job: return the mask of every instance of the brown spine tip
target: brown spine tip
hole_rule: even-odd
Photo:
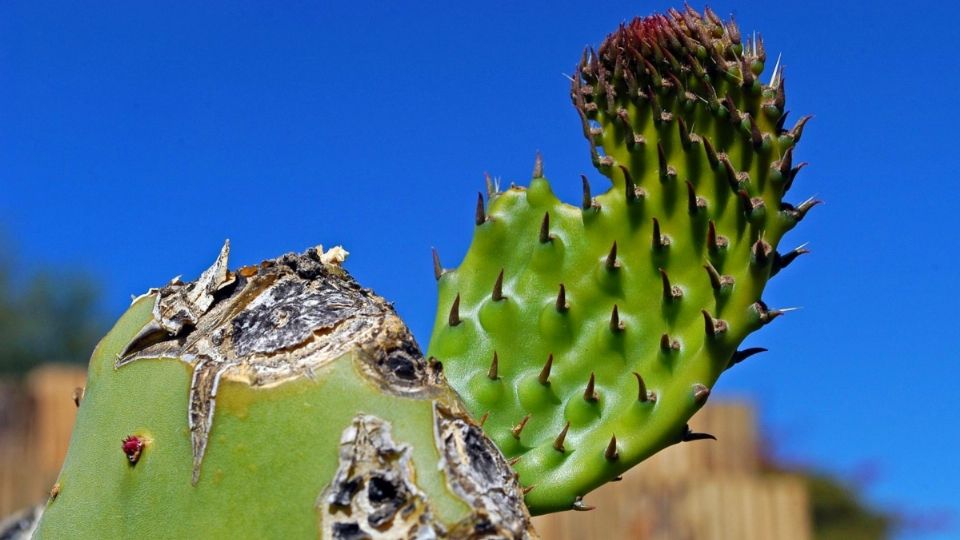
[[[705,403],[710,394],[710,389],[706,386],[702,384],[698,383],[693,385],[693,395],[694,399],[697,404],[701,404]]]
[[[444,270],[441,265],[440,260],[439,254],[436,248],[432,249],[433,268],[435,280],[439,281],[443,274]]]
[[[502,289],[503,287],[504,270],[501,269],[495,282],[491,296],[492,300],[496,302],[501,300],[504,298]]]
[[[741,212],[743,213],[745,217],[750,218],[754,209],[754,203],[749,195],[746,190],[741,189],[736,194],[740,203]]]
[[[483,427],[489,416],[490,412],[488,411],[481,416],[478,422],[478,426]]]
[[[722,103],[727,110],[729,114],[729,119],[732,124],[737,125],[741,123],[742,117],[741,112],[737,109],[735,104],[731,96],[728,95],[723,98]]]
[[[455,298],[452,304],[448,317],[448,323],[451,327],[459,325],[461,321],[459,313],[460,298],[460,294],[458,293]]]
[[[654,249],[662,249],[670,244],[669,238],[662,234],[659,222],[656,218],[652,218],[653,224],[653,233],[652,244]]]
[[[676,170],[668,164],[665,152],[662,144],[658,142],[657,146],[658,162],[659,176],[661,181],[665,181],[676,177]]]
[[[543,219],[542,219],[539,231],[539,241],[541,244],[545,244],[551,241],[551,236],[549,232],[550,226],[550,219],[549,212],[545,212]]]
[[[628,203],[632,203],[638,199],[637,189],[636,185],[628,168],[622,165],[618,166],[623,174],[625,181],[625,195]]]
[[[642,402],[646,402],[649,400],[649,396],[646,385],[641,375],[637,372],[633,372],[637,380],[638,384],[638,401]],[[663,335],[666,337],[666,334]]]
[[[762,135],[758,126],[752,115],[746,114],[749,119],[751,136],[751,142],[753,147],[758,150],[762,147],[763,141]],[[749,73],[749,69],[747,72]]]
[[[566,312],[569,308],[566,299],[565,285],[561,283],[559,289],[555,305],[557,311],[561,313]]]
[[[735,351],[730,360],[728,365],[732,366],[737,364],[756,354],[769,351],[768,349],[760,347],[754,347]]]
[[[688,150],[692,142],[689,131],[685,122],[681,116],[677,116],[677,122],[679,134],[680,141],[682,146],[684,150]]]
[[[611,314],[609,326],[613,333],[618,333],[623,331],[625,327],[619,316],[618,306],[614,304]]]
[[[498,355],[496,351],[494,351],[492,360],[490,366],[488,370],[487,376],[490,380],[494,380],[494,381],[499,379],[498,369],[499,365]]]
[[[785,107],[785,77],[783,73],[783,68],[780,68],[779,73],[777,86],[774,101],[774,106],[780,111],[784,111]]]
[[[553,442],[553,448],[557,451],[562,453],[565,452],[564,442],[570,426],[570,422],[568,420],[559,434]]]
[[[751,249],[754,262],[759,266],[765,266],[771,257],[772,247],[763,238],[763,234],[761,233],[756,242],[753,244]]]
[[[581,206],[584,210],[592,208],[593,203],[589,181],[586,175],[581,174],[582,184],[582,188],[583,192]]]
[[[736,193],[740,190],[740,176],[733,166],[733,165],[729,158],[725,153],[720,156],[720,162],[724,169],[728,184],[733,192]]]
[[[538,377],[538,381],[543,385],[548,385],[554,359],[553,354],[549,354],[547,360],[540,373]]]
[[[716,437],[708,433],[700,433],[692,431],[689,425],[685,425],[684,432],[681,437],[681,442],[688,442],[700,440],[717,440]]]
[[[798,256],[809,253],[804,244],[782,255],[776,252],[775,251],[773,256],[774,262],[772,275],[789,266]]]
[[[487,219],[485,212],[484,202],[482,193],[478,192],[477,196],[477,200],[475,212],[475,224],[479,226],[485,223]]]
[[[583,501],[583,496],[577,496],[571,508],[575,511],[590,511],[595,509],[595,507],[586,505]]]
[[[588,382],[583,395],[584,399],[588,402],[594,402],[598,401],[598,397],[595,388],[595,374],[591,372]]]
[[[790,190],[794,182],[796,177],[800,171],[809,164],[806,162],[801,162],[794,167],[790,169],[787,179],[784,185],[784,193]]]
[[[671,339],[667,333],[663,333],[661,337],[660,342],[660,347],[662,351],[667,353],[679,350],[680,349],[680,345],[679,341]]]
[[[521,459],[522,456],[516,456],[516,457],[509,459],[508,462],[511,467],[515,466]]]
[[[72,393],[72,399],[76,407],[79,408],[85,394],[85,387],[75,387]]]
[[[823,201],[816,199],[811,198],[805,201],[796,207],[797,217],[798,220],[802,220],[805,216],[809,210],[818,205],[823,203]]]
[[[538,150],[535,156],[535,161],[532,174],[533,179],[543,178],[544,174],[544,170],[543,161],[541,153]]]
[[[788,180],[791,176],[792,162],[793,146],[789,146],[779,161],[773,164],[781,175],[784,181]]]
[[[806,115],[799,120],[790,133],[795,143],[799,142],[800,140],[805,126],[810,119],[812,119],[812,115]]]
[[[710,141],[706,136],[702,136],[703,145],[707,159],[711,169],[716,170],[720,163],[718,154]]]
[[[720,250],[727,247],[728,241],[725,237],[717,233],[716,226],[714,222],[711,219],[708,223],[707,240],[708,249],[711,253],[715,253]]]
[[[520,437],[523,430],[530,418],[530,414],[527,414],[518,424],[511,429],[511,434],[516,440],[520,440]]]
[[[618,242],[614,241],[608,254],[605,260],[605,265],[608,270],[614,270],[619,268],[620,264],[617,259],[617,243]]]
[[[721,276],[714,266],[708,261],[707,261],[704,267],[709,277],[710,282],[711,286],[714,290],[718,290],[722,287]]]
[[[619,457],[619,453],[617,447],[617,441],[614,433],[611,439],[606,448],[604,452],[604,458],[609,461],[616,461]]]
[[[530,493],[536,486],[535,485],[531,485],[529,486],[523,487],[521,490],[524,496]]]
[[[701,310],[704,318],[705,326],[705,330],[708,337],[713,338],[726,331],[727,327],[726,322],[719,319],[715,319],[706,309]]]
[[[687,201],[688,213],[693,216],[706,207],[706,202],[703,198],[696,196],[695,186],[688,180],[686,181],[687,191]]]
[[[668,301],[672,301],[680,299],[683,293],[680,287],[671,285],[667,272],[662,268],[658,268],[661,277],[663,298]]]

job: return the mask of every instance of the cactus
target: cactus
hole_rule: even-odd
[[[767,59],[760,36],[742,43],[738,28],[707,9],[703,15],[690,8],[632,21],[608,36],[596,52],[587,49],[573,76],[571,94],[597,169],[613,183],[608,191],[593,198],[588,177],[582,176],[583,198],[578,206],[561,203],[552,192],[538,156],[529,188],[488,189],[489,204],[478,195],[473,243],[459,268],[443,269],[435,252],[434,267],[439,289],[439,306],[428,355],[444,364],[448,380],[489,435],[515,464],[532,514],[587,507],[581,496],[670,444],[713,436],[690,432],[686,422],[703,405],[721,372],[761,349],[737,349],[746,336],[788,310],[769,308],[760,298],[767,280],[805,251],[803,247],[781,254],[776,250],[781,239],[818,200],[793,206],[782,200],[803,164],[793,165],[793,153],[808,117],[786,131],[784,71],[775,65],[767,85],[759,79]]]
[[[818,201],[792,205],[782,201],[803,164],[793,165],[793,152],[808,118],[786,131],[784,72],[777,64],[767,85],[759,80],[767,58],[760,37],[742,44],[736,24],[689,9],[632,21],[608,36],[597,51],[587,49],[572,79],[571,95],[596,167],[613,185],[594,198],[588,178],[582,177],[583,199],[574,207],[554,196],[538,155],[530,185],[502,190],[488,181],[488,201],[478,194],[473,244],[458,269],[444,269],[433,253],[440,305],[427,359],[386,300],[359,286],[341,266],[345,251],[314,249],[231,271],[228,265],[229,244],[196,282],[173,281],[136,299],[93,354],[69,454],[37,530],[37,537],[126,535],[185,536],[379,538],[533,538],[529,513],[589,509],[582,496],[670,444],[713,437],[690,431],[686,422],[704,404],[722,371],[763,349],[737,349],[745,337],[787,310],[769,308],[760,298],[767,280],[806,250],[777,251],[778,243]]]
[[[94,352],[68,455],[35,538],[79,537],[98,538],[149,535],[163,538],[210,537],[302,537],[351,538],[528,536],[529,520],[515,475],[499,452],[466,415],[435,364],[426,362],[405,326],[385,301],[357,284],[339,265],[346,252],[313,250],[230,272],[227,265],[228,244],[214,263],[195,283],[172,282],[137,299]]]

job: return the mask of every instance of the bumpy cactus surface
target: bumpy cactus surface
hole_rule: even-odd
[[[37,538],[106,538],[129,537],[184,538],[437,538],[528,537],[529,520],[515,474],[497,449],[465,414],[434,363],[425,362],[408,330],[384,300],[360,286],[339,266],[344,252],[312,250],[230,272],[226,245],[214,265],[193,283],[174,282],[137,299],[95,350],[68,455],[37,532]]]
[[[766,281],[805,250],[801,248],[780,255],[776,245],[817,201],[793,206],[782,201],[800,167],[791,162],[807,118],[785,131],[784,72],[776,65],[766,84],[759,79],[767,59],[760,37],[742,43],[738,28],[707,10],[703,15],[691,9],[631,21],[607,37],[597,51],[587,50],[573,77],[571,93],[597,169],[613,183],[608,191],[593,198],[587,176],[582,177],[583,200],[575,206],[562,203],[553,194],[538,156],[529,188],[489,189],[489,203],[478,200],[474,241],[457,269],[443,269],[435,254],[435,270],[439,285],[439,307],[428,355],[442,362],[452,385],[503,452],[515,462],[532,513],[586,508],[581,496],[668,445],[710,436],[690,432],[686,422],[704,403],[721,372],[760,349],[737,350],[746,336],[783,313],[760,300]]]

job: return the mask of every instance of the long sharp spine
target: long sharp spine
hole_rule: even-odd
[[[448,317],[448,323],[451,327],[459,325],[461,321],[459,313],[460,297],[458,293],[452,304]]]
[[[495,381],[499,379],[499,362],[498,355],[496,351],[494,351],[492,360],[490,366],[488,370],[487,377],[491,380]]]
[[[543,385],[548,385],[554,359],[554,354],[549,354],[547,360],[538,377],[538,381]]]
[[[637,380],[638,386],[638,401],[643,402],[647,402],[649,399],[649,397],[646,385],[641,375],[637,372],[633,372]]]
[[[432,250],[433,268],[435,280],[439,281],[445,271],[441,265],[439,254],[437,249],[433,248]]]
[[[485,223],[487,219],[486,215],[485,210],[484,202],[482,193],[478,192],[477,197],[477,202],[475,212],[475,225],[479,226]]]
[[[593,205],[593,201],[589,181],[586,175],[581,174],[583,195],[582,196],[582,200],[581,207],[585,210],[590,209]]]
[[[520,440],[520,437],[523,430],[530,418],[530,414],[525,415],[519,423],[511,429],[511,434],[516,440]]]
[[[565,452],[564,442],[570,426],[570,422],[568,420],[559,434],[555,439],[553,443],[553,448],[557,451],[563,453]]]
[[[560,283],[559,290],[557,297],[555,305],[557,311],[561,313],[565,312],[570,308],[566,300],[566,292],[564,284]]]
[[[505,270],[501,269],[495,282],[491,296],[491,298],[494,302],[498,302],[504,298],[502,289],[503,287],[504,271]]]
[[[552,238],[549,231],[550,229],[550,219],[549,212],[546,212],[541,222],[539,233],[539,241],[541,244],[545,244],[551,241]]]
[[[595,386],[595,376],[594,372],[591,372],[583,396],[584,400],[588,402],[594,402],[598,401],[598,397],[596,393]]]
[[[617,436],[613,435],[604,452],[604,456],[606,460],[611,461],[616,461],[619,457],[619,453],[617,447],[617,442],[616,437]]]

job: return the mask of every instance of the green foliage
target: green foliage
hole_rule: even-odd
[[[815,200],[795,207],[782,201],[799,168],[790,162],[805,120],[792,130],[783,130],[785,100],[782,74],[777,66],[768,85],[759,82],[766,58],[762,42],[741,43],[738,28],[707,11],[703,16],[690,10],[635,20],[609,36],[596,52],[587,51],[573,78],[572,93],[597,169],[613,183],[609,190],[593,199],[586,176],[582,203],[574,207],[556,199],[537,159],[530,187],[491,191],[487,207],[479,200],[473,244],[459,268],[444,271],[438,264],[439,308],[428,354],[443,362],[449,380],[476,418],[486,418],[484,429],[508,457],[515,458],[522,483],[535,489],[525,498],[533,514],[582,507],[581,496],[668,445],[708,436],[689,433],[685,423],[703,405],[720,373],[757,350],[736,351],[745,337],[784,312],[768,308],[760,296],[768,279],[805,250],[780,255],[776,250],[781,237],[801,219]]]
[[[105,330],[105,326],[99,304],[100,290],[92,278],[84,274],[68,273],[61,269],[43,269],[35,273],[28,279],[21,279],[10,250],[3,250],[0,256],[0,375],[21,375],[41,363],[51,361],[81,363],[86,362],[92,349]]]
[[[890,537],[895,523],[893,517],[870,507],[861,500],[861,496],[855,491],[829,476],[815,473],[805,474],[812,510],[814,537],[818,540],[884,540]]]

